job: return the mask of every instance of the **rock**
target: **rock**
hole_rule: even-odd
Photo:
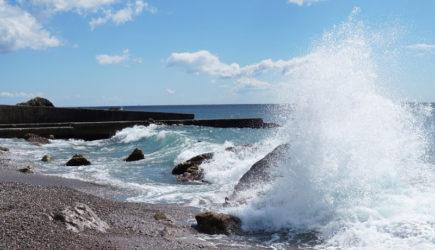
[[[34,166],[29,165],[29,166],[26,167],[18,170],[19,171],[23,173],[34,173]]]
[[[86,159],[83,155],[79,154],[75,154],[66,164],[66,166],[77,166],[90,165],[91,163],[90,161]]]
[[[53,140],[55,139],[55,136],[52,134],[51,133],[48,137],[48,139]]]
[[[36,134],[30,133],[24,135],[24,139],[29,142],[31,143],[38,144],[48,144],[50,143],[49,139],[42,137]]]
[[[54,107],[53,103],[46,99],[41,97],[36,97],[26,102],[16,104],[16,105],[21,106],[37,106],[50,107]]]
[[[136,161],[144,159],[144,154],[142,150],[138,148],[135,148],[131,154],[126,158],[123,160],[128,162],[132,161]]]
[[[44,155],[41,160],[41,161],[46,162],[52,162],[54,159],[51,157],[47,155]]]
[[[198,226],[197,225],[198,231],[209,234],[224,234],[228,235],[235,234],[242,234],[241,224],[241,220],[236,216],[219,213],[211,212],[206,212],[202,213],[196,215],[195,218],[197,222]]]
[[[199,155],[192,158],[175,166],[171,173],[174,175],[179,175],[177,178],[178,180],[183,182],[188,181],[202,180],[203,174],[202,170],[198,167],[205,161],[212,159],[214,155],[214,153],[205,153],[200,155]]]
[[[164,212],[158,211],[157,211],[154,216],[154,219],[158,221],[163,221],[172,222],[172,219],[167,216]]]
[[[85,204],[76,202],[72,207],[68,206],[63,210],[59,212],[54,213],[52,217],[55,221],[59,221],[65,224],[67,229],[76,232],[81,232],[85,230],[85,228],[99,231],[104,233],[110,228],[108,224],[104,221],[100,219],[94,211]]]
[[[233,192],[230,196],[225,199],[227,204],[233,201],[236,201],[240,203],[240,201],[237,201],[239,192],[242,192],[253,189],[261,185],[266,182],[270,182],[273,177],[272,174],[272,170],[277,167],[278,164],[281,159],[285,159],[287,157],[284,157],[288,152],[290,145],[288,144],[283,144],[277,147],[263,158],[255,163],[251,167],[240,179],[235,187]]]
[[[6,152],[10,150],[6,147],[4,147],[0,146],[0,151]]]

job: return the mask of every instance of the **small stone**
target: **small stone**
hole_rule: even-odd
[[[66,166],[77,166],[90,165],[91,163],[90,161],[86,159],[83,155],[79,154],[75,154],[66,164]]]
[[[55,138],[56,137],[52,134],[51,134],[47,137],[51,140],[54,140]]]
[[[142,150],[138,148],[134,149],[132,153],[126,158],[123,160],[128,162],[132,161],[136,161],[144,159],[144,154]]]
[[[195,218],[197,222],[199,231],[204,233],[211,234],[224,234],[228,235],[235,234],[241,234],[242,232],[241,225],[241,221],[238,217],[231,215],[213,212],[207,212],[201,213],[196,215]]]
[[[155,213],[154,218],[154,219],[160,221],[158,220],[163,220],[167,221],[169,220],[165,213],[164,213],[160,211],[159,211]]]
[[[18,170],[19,171],[23,173],[34,173],[34,166],[29,165],[29,166],[26,167]]]
[[[4,147],[0,146],[0,151],[6,152],[10,150],[6,147]]]
[[[47,155],[44,155],[41,160],[41,161],[46,162],[52,162],[54,159],[51,157]]]

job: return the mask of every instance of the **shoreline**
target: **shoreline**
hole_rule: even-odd
[[[223,242],[219,238],[216,242],[200,238],[214,238],[211,236],[202,234],[192,227],[195,215],[199,212],[198,208],[189,207],[173,204],[153,204],[126,202],[114,200],[116,190],[108,186],[59,177],[43,175],[37,173],[27,174],[16,171],[25,165],[15,164],[9,157],[11,152],[0,152],[0,220],[3,224],[0,228],[0,248],[13,249],[81,249],[85,248],[100,249],[191,249],[214,248],[224,249],[255,248],[251,245],[237,246]],[[75,204],[77,202],[85,204],[92,209],[99,218],[107,223],[110,228],[104,233],[89,229],[77,233],[67,229],[64,223],[54,220],[49,216]],[[166,219],[157,218],[157,213],[165,215]]]

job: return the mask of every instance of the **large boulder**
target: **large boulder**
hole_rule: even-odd
[[[66,164],[66,166],[77,166],[90,165],[91,163],[90,161],[86,159],[83,155],[79,154],[75,154]]]
[[[65,224],[66,228],[74,232],[81,232],[85,230],[85,228],[94,230],[105,233],[109,229],[109,225],[104,221],[100,219],[97,215],[90,207],[85,204],[76,202],[73,206],[68,206],[63,210],[55,213],[51,216],[55,221],[59,221]]]
[[[29,142],[35,144],[48,144],[51,142],[47,138],[37,135],[38,134],[28,133],[24,135],[24,139]]]
[[[197,222],[197,229],[201,232],[209,234],[224,234],[228,235],[237,234],[241,234],[242,232],[241,225],[241,221],[238,217],[231,215],[219,213],[211,212],[201,213],[196,215],[195,218]]]
[[[54,107],[53,103],[46,99],[41,97],[36,97],[32,99],[31,99],[26,102],[21,103],[17,103],[16,105],[21,106],[37,106],[50,107]]]
[[[239,180],[235,187],[233,192],[230,196],[226,198],[226,204],[230,203],[234,201],[239,202],[245,202],[242,200],[238,200],[239,193],[249,190],[255,189],[263,184],[272,180],[273,176],[272,172],[278,165],[280,161],[287,158],[288,151],[290,146],[289,144],[283,144],[278,146],[271,152],[251,166],[251,167]]]
[[[188,181],[195,181],[202,180],[203,175],[203,171],[202,170],[199,166],[204,162],[212,159],[214,155],[214,153],[205,153],[200,155],[199,155],[192,158],[175,166],[171,173],[174,175],[178,175],[177,178],[178,180],[183,182]]]
[[[144,154],[142,150],[138,148],[135,148],[131,154],[126,158],[123,160],[128,162],[132,161],[136,161],[144,159]]]

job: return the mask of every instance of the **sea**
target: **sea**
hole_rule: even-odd
[[[435,249],[435,127],[434,104],[414,102],[400,95],[387,84],[381,69],[390,66],[383,64],[386,55],[381,53],[379,36],[368,27],[350,15],[349,20],[335,26],[312,45],[307,54],[290,63],[283,72],[286,80],[276,86],[276,101],[283,104],[143,106],[121,106],[125,110],[194,113],[196,118],[261,117],[267,122],[277,122],[281,127],[265,129],[151,125],[130,127],[119,131],[112,138],[94,141],[70,140],[52,140],[51,144],[36,146],[17,139],[0,139],[0,144],[10,148],[14,157],[34,162],[38,173],[81,180],[109,186],[121,191],[118,200],[161,204],[178,204],[197,207],[205,211],[210,210],[234,214],[242,219],[246,236],[218,236],[238,246],[250,241],[270,249],[302,248],[311,249]],[[243,174],[256,162],[282,143],[290,144],[288,152],[282,155],[278,165],[272,170],[273,180],[257,185],[247,192],[245,202],[229,206],[221,206]],[[194,156],[209,152],[215,153],[212,160],[201,165],[205,182],[181,183],[170,173],[174,166]],[[64,164],[72,155],[81,153],[93,163],[89,166],[69,167]],[[143,149],[145,160],[130,162],[122,161],[135,148]],[[50,163],[44,163],[39,160],[47,154],[56,159]],[[226,147],[235,147],[241,150],[227,151]]]

